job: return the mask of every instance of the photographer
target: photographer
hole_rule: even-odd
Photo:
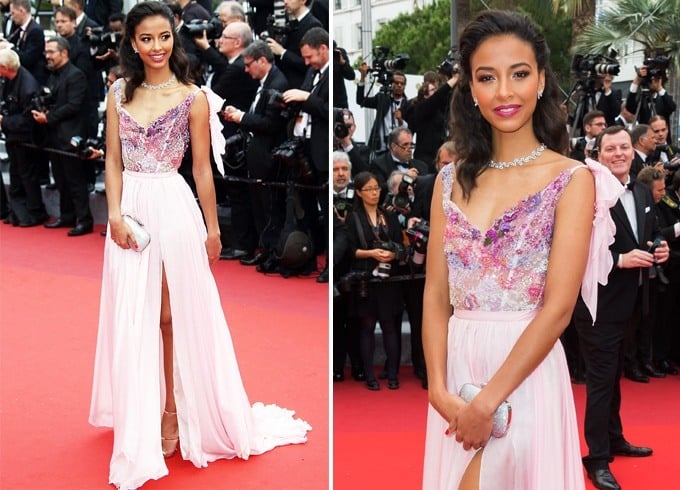
[[[284,92],[290,87],[285,76],[274,64],[274,55],[266,43],[258,40],[253,42],[241,52],[246,72],[255,80],[259,80],[259,87],[250,108],[245,112],[232,105],[227,105],[222,113],[224,120],[239,125],[241,129],[252,133],[252,139],[247,149],[246,160],[249,177],[267,182],[284,182],[287,176],[287,171],[282,164],[272,158],[272,150],[285,140],[287,120],[281,106],[270,101],[271,95]],[[274,249],[279,239],[285,218],[285,195],[282,189],[265,186],[253,186],[251,192],[253,216],[258,235],[260,250],[254,257],[240,258],[242,265],[257,265],[259,272],[273,272],[277,267]]]
[[[39,173],[34,156],[34,151],[23,144],[33,143],[34,120],[31,114],[32,100],[39,90],[39,84],[26,68],[21,67],[18,54],[10,49],[1,49],[0,54],[0,114],[0,126],[5,136],[5,144],[10,164],[9,205],[11,214],[10,219],[12,223],[22,227],[28,227],[41,224],[48,219],[43,202],[39,181]]]
[[[86,78],[82,71],[69,62],[69,42],[63,38],[51,38],[45,42],[45,54],[48,69],[52,73],[48,81],[48,86],[51,91],[53,102],[46,110],[32,110],[33,119],[47,129],[46,146],[64,152],[71,152],[71,137],[86,133],[86,121],[81,115],[82,108],[86,103],[86,93],[83,89],[86,83]],[[68,232],[68,236],[78,236],[93,232],[93,218],[90,210],[85,167],[90,163],[74,155],[68,156],[51,152],[52,169],[59,193],[60,215],[56,221],[44,224],[48,228],[74,227]]]
[[[415,147],[411,131],[407,128],[396,128],[388,135],[388,151],[375,158],[370,164],[370,169],[377,178],[382,188],[386,190],[386,180],[393,171],[397,170],[408,173],[414,180],[420,175],[427,175],[429,172],[429,168],[424,162],[412,158],[413,151]]]
[[[634,150],[634,155],[633,162],[630,169],[630,174],[633,178],[644,168],[655,164],[650,158],[655,151],[656,147],[653,130],[647,124],[639,124],[632,129],[631,136]]]
[[[215,10],[222,23],[222,26],[226,28],[230,23],[237,22],[246,22],[246,16],[242,6],[241,6],[239,2],[233,1],[222,1]]]
[[[587,113],[583,118],[583,122],[584,136],[571,141],[570,144],[571,148],[569,156],[571,158],[579,161],[584,162],[586,157],[585,151],[588,144],[595,141],[597,137],[607,126],[607,124],[604,112],[598,110],[594,110]]]
[[[94,67],[105,73],[109,72],[111,68],[118,65],[119,61],[119,48],[122,38],[125,19],[125,15],[121,13],[116,13],[109,17],[106,29],[98,28],[91,29],[87,37],[90,47],[90,53],[94,59]]]
[[[626,102],[626,109],[634,115],[638,123],[647,124],[653,115],[660,115],[670,120],[671,115],[676,109],[676,104],[671,95],[667,93],[663,85],[667,80],[668,57],[660,57],[645,60],[645,64],[636,70],[636,76],[631,84]],[[670,143],[670,139],[666,142]]]
[[[200,58],[201,54],[200,50],[192,40],[196,37],[202,37],[204,30],[195,26],[209,27],[208,23],[211,19],[211,13],[195,0],[176,0],[181,10],[181,26],[176,26],[180,36],[182,45],[190,61],[190,72],[197,85],[202,85],[204,82],[204,70]]]
[[[89,35],[92,28],[100,27],[99,23],[92,19],[84,12],[86,4],[86,0],[64,0],[63,5],[72,9],[76,15],[76,27],[75,31],[77,36],[82,39]]]
[[[349,273],[353,258],[350,253],[349,240],[345,223],[353,205],[354,197],[354,189],[350,179],[352,165],[347,154],[343,152],[334,152],[332,156],[333,167],[333,277],[337,280]],[[349,314],[349,291],[341,291],[340,284],[336,283],[334,291],[333,338],[333,382],[344,381],[344,366],[347,355],[349,355],[352,377],[359,382],[364,380],[364,371],[359,350],[358,329],[353,316]]]
[[[389,389],[398,389],[399,343],[396,318],[401,308],[398,291],[399,287],[396,282],[384,281],[389,277],[392,268],[404,254],[401,227],[396,216],[379,208],[380,190],[376,177],[368,172],[360,172],[355,179],[355,198],[353,212],[347,217],[346,226],[349,239],[351,253],[354,258],[351,268],[353,273],[350,313],[358,321],[360,349],[364,369],[366,386],[370,390],[379,390],[380,386],[374,374],[373,358],[375,347],[374,333],[376,322],[380,322],[383,335],[384,348],[387,356],[386,367]]]
[[[351,81],[355,79],[355,72],[351,65],[345,48],[338,47],[335,39],[333,42],[333,99],[334,107],[339,108],[348,108],[347,93],[344,80]]]
[[[383,151],[388,148],[388,136],[395,128],[407,128],[408,124],[404,119],[409,104],[405,95],[406,77],[404,73],[397,71],[391,73],[391,83],[373,96],[366,97],[364,92],[366,77],[370,69],[364,61],[360,66],[360,79],[358,83],[356,95],[356,102],[360,107],[376,109],[376,117],[370,133],[368,145],[372,153]]]
[[[277,59],[277,65],[283,72],[288,80],[291,87],[300,88],[307,72],[307,67],[300,48],[303,37],[309,30],[315,27],[323,28],[322,23],[309,11],[305,0],[285,0],[284,7],[288,20],[284,28],[285,33],[279,36],[280,42],[271,36],[276,36],[276,32],[270,32],[265,36],[260,36],[267,42]],[[268,28],[276,28],[268,24]]]
[[[362,171],[368,171],[369,165],[368,163],[370,151],[366,145],[357,143],[353,140],[353,136],[356,130],[356,126],[352,112],[348,109],[334,109],[334,148],[347,154],[352,164],[352,174],[353,176]]]
[[[650,118],[649,125],[653,132],[656,145],[656,149],[654,154],[652,160],[656,162],[661,162],[667,174],[667,185],[670,186],[673,173],[680,169],[680,148],[667,143],[669,133],[667,120],[662,116],[656,115]]]

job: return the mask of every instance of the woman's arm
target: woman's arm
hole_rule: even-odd
[[[130,248],[130,242],[136,247],[134,236],[126,223],[122,220],[121,211],[122,179],[123,166],[118,114],[113,87],[107,94],[106,121],[106,145],[105,168],[105,183],[109,225],[110,229],[110,237],[116,244],[125,249]]]
[[[543,306],[519,338],[505,361],[477,397],[458,412],[457,440],[463,442],[465,448],[478,447],[489,438],[492,425],[492,416],[497,407],[506,399],[543,360],[554,346],[570,319],[580,288],[588,256],[594,212],[595,189],[593,176],[590,172],[575,170],[556,208],[554,232],[547,273]]]
[[[428,242],[423,311],[422,340],[428,375],[428,394],[430,403],[449,424],[452,430],[456,429],[456,414],[463,401],[455,395],[447,392],[446,381],[448,322],[451,315],[448,278],[448,267],[444,251],[444,231],[446,218],[443,209],[443,189],[440,173],[435,182],[431,204],[430,234]]]
[[[193,163],[192,172],[196,185],[197,192],[205,220],[208,234],[206,242],[206,250],[211,264],[218,260],[221,249],[220,233],[217,216],[216,201],[212,169],[210,163],[210,150],[209,108],[205,93],[201,92],[197,93],[190,109],[189,125],[192,149],[192,155]]]

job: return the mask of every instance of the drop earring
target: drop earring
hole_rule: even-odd
[[[473,97],[474,106],[477,107],[478,105],[478,101],[476,97]]]
[[[540,100],[542,98],[543,94],[543,89],[542,89],[538,91],[537,96],[538,100]]]

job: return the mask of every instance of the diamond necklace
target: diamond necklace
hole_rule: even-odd
[[[510,162],[497,162],[491,159],[488,164],[489,167],[497,169],[503,169],[518,166],[522,166],[534,160],[539,157],[546,148],[543,142],[539,147],[535,149],[528,155],[524,157],[517,158]]]
[[[142,81],[141,86],[149,90],[159,90],[167,87],[174,83],[176,81],[176,77],[173,73],[170,78],[165,82],[155,85],[148,84],[146,81]]]

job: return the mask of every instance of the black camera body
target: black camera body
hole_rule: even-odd
[[[351,117],[351,112],[347,109],[334,109],[334,116],[333,133],[336,138],[340,140],[346,138],[349,134],[349,130],[351,126],[347,121]]]
[[[221,21],[219,17],[213,16],[210,20],[194,19],[187,23],[182,24],[181,30],[187,33],[194,38],[198,38],[203,36],[203,32],[205,32],[207,39],[218,39],[221,35],[224,29]]]
[[[267,107],[279,112],[281,116],[287,119],[291,119],[298,111],[300,106],[298,102],[286,104],[283,99],[283,95],[280,91],[273,89],[267,89],[263,95],[267,97]]]
[[[236,133],[225,140],[225,152],[222,156],[223,163],[229,167],[236,169],[237,168],[241,168],[245,163],[247,153],[247,149],[251,138],[250,133],[243,131],[239,129]]]
[[[31,108],[36,111],[45,113],[49,110],[54,103],[54,99],[53,95],[51,91],[48,87],[42,87],[39,92],[32,97],[31,102]]]
[[[354,189],[352,184],[349,184],[346,189],[343,196],[334,196],[333,201],[333,205],[335,210],[340,217],[344,218],[347,214],[353,207],[354,195]]]
[[[381,91],[387,92],[391,90],[391,86],[393,79],[393,72],[403,70],[406,66],[411,57],[405,53],[396,54],[393,58],[389,58],[391,50],[389,47],[381,47],[379,46],[374,49],[373,58],[373,63],[370,70],[373,75],[381,85]]]
[[[266,24],[267,30],[263,31],[259,36],[261,40],[266,41],[270,37],[283,46],[287,43],[288,36],[297,26],[297,21],[291,21],[289,20],[285,11],[285,2],[281,0],[274,0],[273,13],[267,17],[267,21]]]
[[[404,174],[398,188],[397,193],[388,193],[385,198],[383,204],[383,208],[391,207],[397,212],[404,215],[408,215],[411,210],[411,200],[409,194],[409,188],[413,187],[415,181],[409,174]]]
[[[601,76],[608,74],[616,77],[620,72],[620,65],[616,59],[618,53],[612,49],[609,57],[598,54],[589,54],[585,55],[577,54],[573,56],[571,68],[572,72],[576,77],[581,85],[590,90],[594,90],[596,82]]]
[[[77,155],[82,158],[87,159],[91,157],[95,150],[101,150],[105,147],[105,142],[100,138],[88,138],[86,139],[80,136],[73,136],[70,141],[71,146],[73,147]]]
[[[640,87],[648,89],[652,78],[661,79],[665,79],[670,62],[670,57],[666,56],[657,56],[653,58],[646,58],[642,65],[647,68],[647,75],[642,76],[638,67],[635,67],[636,72],[640,80]]]
[[[105,32],[103,27],[92,27],[90,30],[90,34],[85,36],[84,40],[88,42],[91,48],[95,48],[93,52],[91,50],[92,56],[102,56],[108,52],[109,50],[118,51],[123,37],[123,34],[119,32]]]
[[[450,79],[453,75],[461,73],[458,66],[457,66],[459,61],[458,58],[459,58],[456,50],[452,48],[447,54],[446,58],[438,65],[437,70]]]
[[[282,163],[291,170],[292,173],[303,181],[308,182],[312,180],[314,175],[314,171],[304,151],[305,140],[299,137],[295,137],[283,142],[272,150],[272,158],[277,161]]]
[[[342,292],[347,294],[355,291],[358,297],[364,299],[368,298],[369,293],[368,290],[368,285],[371,278],[370,274],[368,272],[360,271],[352,271],[341,277],[338,281],[338,289]]]
[[[427,249],[427,245],[429,238],[430,229],[429,222],[425,220],[421,220],[405,231],[411,243],[411,259],[413,264],[417,266],[422,266],[424,262]]]

